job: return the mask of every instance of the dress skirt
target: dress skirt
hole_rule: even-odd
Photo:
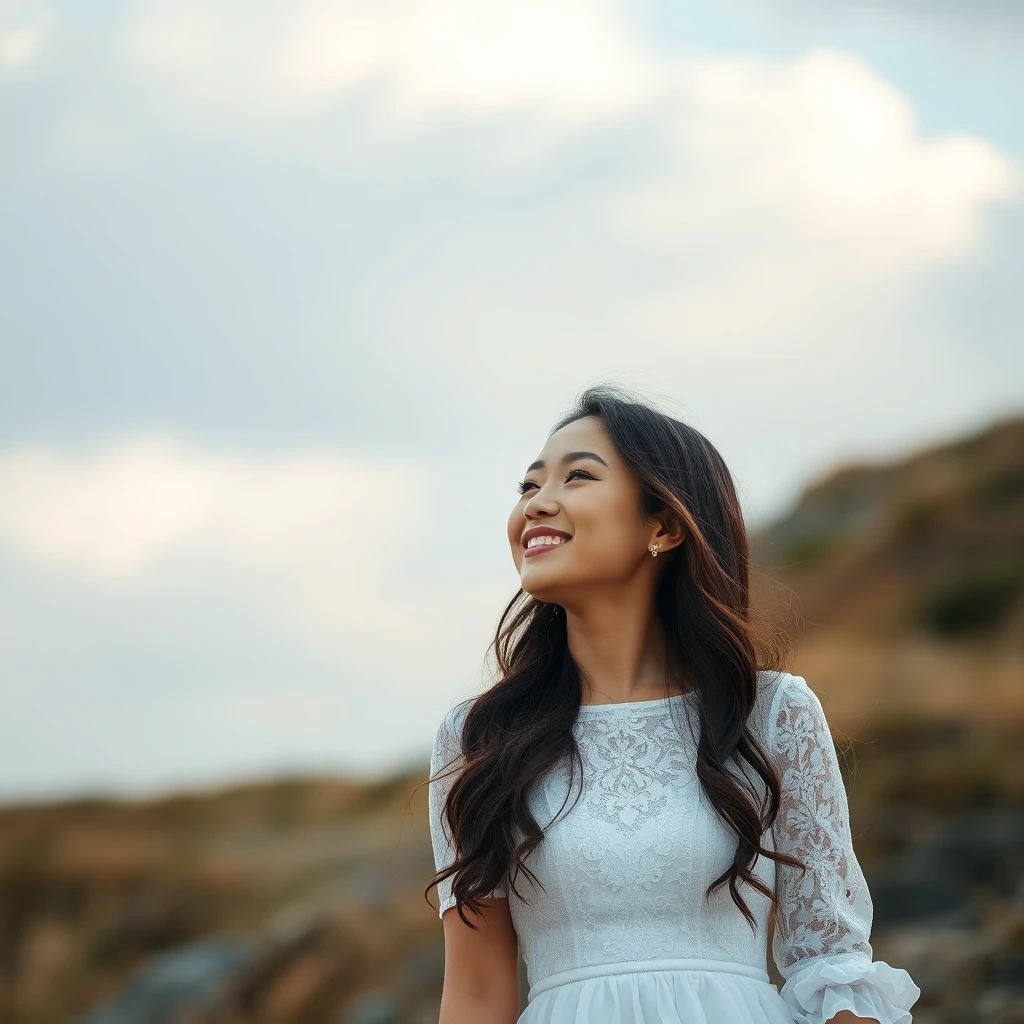
[[[618,962],[569,970],[550,975],[530,987],[527,1004],[516,1024],[684,1024],[793,1024],[792,1012],[766,972],[745,964],[697,958],[685,958]]]

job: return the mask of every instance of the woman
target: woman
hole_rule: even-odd
[[[608,386],[585,390],[576,409],[556,426],[524,478],[507,533],[522,589],[504,611],[494,643],[501,677],[486,692],[453,707],[438,726],[431,764],[429,804],[438,896],[445,940],[445,971],[439,1024],[825,1024],[908,1024],[920,991],[906,971],[872,959],[870,895],[852,845],[846,794],[822,706],[803,678],[779,669],[772,631],[758,629],[748,614],[748,548],[734,484],[720,454],[700,432]],[[768,980],[766,934],[770,911],[774,914],[773,957],[785,981],[781,991]],[[520,1016],[517,952],[527,965],[528,1001]]]

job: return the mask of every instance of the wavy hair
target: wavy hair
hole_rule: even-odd
[[[756,920],[737,888],[741,879],[756,888],[779,910],[778,897],[751,871],[758,855],[807,870],[798,858],[761,847],[760,837],[780,813],[781,783],[777,769],[746,723],[756,700],[758,672],[779,669],[788,649],[778,628],[753,621],[750,613],[748,540],[731,474],[718,451],[700,431],[606,384],[585,388],[572,410],[553,427],[548,436],[582,416],[600,417],[618,453],[640,484],[641,516],[668,512],[685,526],[686,541],[665,554],[656,586],[655,608],[666,638],[668,681],[684,670],[699,691],[696,703],[701,723],[695,774],[715,811],[737,836],[733,864],[709,885],[704,899],[727,881],[734,901],[756,933]],[[573,728],[582,699],[581,674],[568,649],[565,618],[558,605],[536,600],[520,589],[503,611],[488,652],[496,657],[499,678],[471,704],[460,733],[463,767],[449,789],[443,812],[449,823],[456,860],[433,875],[423,894],[450,876],[460,918],[471,927],[463,906],[479,913],[481,900],[507,878],[513,890],[520,871],[544,888],[524,862],[545,836],[527,804],[532,784],[568,756],[582,778],[582,761]],[[761,798],[745,789],[726,767],[729,758],[743,759],[766,784]]]

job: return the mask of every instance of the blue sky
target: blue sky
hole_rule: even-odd
[[[101,790],[143,792],[302,767],[372,774],[424,760],[437,720],[455,699],[480,689],[486,643],[517,581],[503,532],[518,479],[577,390],[599,379],[628,384],[708,434],[733,468],[751,526],[784,510],[802,485],[840,461],[889,456],[984,424],[1023,405],[1024,129],[1024,18],[1011,3],[947,4],[724,0],[720,4],[564,0],[559,5],[422,0],[247,5],[244,20],[228,2],[63,4],[0,1],[0,355],[0,381],[0,794],[11,798]]]

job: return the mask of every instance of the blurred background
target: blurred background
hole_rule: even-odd
[[[584,0],[392,0],[0,2],[0,1020],[21,1024],[425,1024],[436,1021],[443,966],[442,927],[422,891],[432,871],[424,782],[433,732],[446,709],[489,683],[486,648],[518,581],[504,535],[518,480],[580,388],[599,381],[622,384],[707,433],[733,470],[754,544],[757,601],[799,623],[792,666],[820,694],[842,755],[856,845],[875,897],[875,957],[908,969],[924,992],[913,1014],[919,1024],[1024,1022],[1024,172],[1024,11],[1018,3]]]

